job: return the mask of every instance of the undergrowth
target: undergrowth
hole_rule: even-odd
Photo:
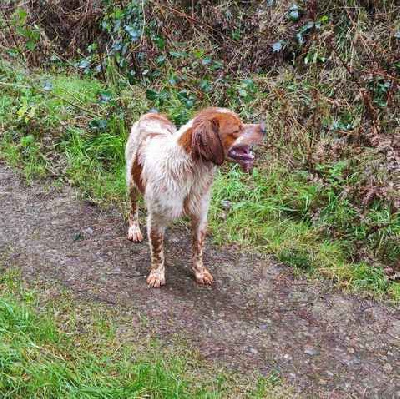
[[[213,375],[205,369],[199,357],[187,348],[183,348],[173,354],[156,342],[143,342],[140,346],[130,342],[118,334],[118,322],[106,308],[74,302],[67,293],[58,293],[54,298],[41,296],[31,289],[26,289],[16,273],[8,272],[0,277],[0,390],[2,398],[114,398],[224,398],[229,397],[266,398],[288,397],[289,391],[280,387],[279,380],[275,377],[270,379],[262,378],[252,383],[221,371]]]

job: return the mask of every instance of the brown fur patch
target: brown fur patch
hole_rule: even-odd
[[[153,138],[159,136],[164,136],[164,134],[162,133],[157,132],[153,133],[149,133],[146,135],[146,139],[148,137]]]
[[[192,240],[192,251],[193,267],[197,268],[202,265],[202,258],[204,243],[206,235],[206,230],[201,230],[198,234],[195,230],[193,233]]]
[[[222,112],[217,108],[207,108],[198,114],[193,121],[192,147],[194,152],[198,153],[199,157],[213,162],[218,165],[222,164],[226,153],[232,146],[236,140],[243,132],[244,125],[238,116],[233,112]]]
[[[148,113],[143,116],[142,119],[149,120],[156,120],[162,122],[170,127],[175,128],[173,124],[165,115],[151,112],[152,113]]]
[[[141,193],[144,193],[145,189],[144,183],[142,179],[142,165],[138,162],[137,157],[136,157],[132,165],[131,173],[132,179]]]
[[[211,118],[201,119],[196,118],[193,123],[192,143],[193,153],[194,157],[201,160],[209,161],[217,165],[221,165],[223,163],[225,156],[224,150],[219,131],[219,125],[215,118]]]
[[[192,151],[192,135],[193,131],[192,128],[190,128],[180,136],[178,140],[178,145],[179,145],[184,148],[184,149],[189,155]]]
[[[219,132],[222,143],[226,152],[230,148],[235,141],[237,137],[232,133],[239,135],[243,130],[243,124],[239,118],[236,114],[224,113],[218,113],[214,118],[217,122],[219,126]]]
[[[137,200],[137,191],[136,187],[132,186],[131,185],[130,192],[130,196],[131,208],[129,216],[129,224],[130,226],[134,223],[136,222]]]
[[[163,234],[157,231],[152,229],[150,232],[150,238],[152,257],[152,267],[153,267],[157,268],[160,264],[162,261],[162,255],[161,255],[163,247]]]

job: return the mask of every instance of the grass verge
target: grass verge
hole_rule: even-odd
[[[231,397],[266,398],[288,397],[289,391],[283,389],[277,378],[249,380],[218,370],[210,371],[210,366],[201,361],[197,354],[185,348],[174,347],[174,353],[154,342],[147,342],[143,339],[133,342],[119,333],[117,317],[110,310],[99,305],[77,303],[65,293],[55,292],[54,286],[38,293],[24,286],[16,273],[6,272],[0,277],[0,389],[2,398],[167,398],[224,398]],[[46,291],[53,293],[44,297]]]
[[[252,176],[246,176],[235,167],[224,173],[219,174],[214,185],[212,204],[210,211],[210,224],[213,234],[213,238],[218,244],[227,243],[239,243],[242,247],[252,250],[275,254],[278,260],[293,267],[296,271],[304,272],[316,277],[320,276],[335,280],[341,287],[380,298],[388,296],[395,302],[400,302],[398,291],[400,284],[396,282],[390,282],[380,265],[371,266],[364,261],[352,261],[350,255],[358,242],[351,231],[345,237],[334,239],[325,233],[325,225],[329,225],[329,219],[338,216],[330,214],[328,202],[326,208],[319,208],[320,215],[317,220],[310,220],[313,206],[327,194],[322,186],[310,183],[302,172],[297,173],[269,165],[255,171]],[[399,232],[398,221],[393,224]],[[354,226],[355,230],[361,226]],[[360,236],[366,233],[361,231]]]

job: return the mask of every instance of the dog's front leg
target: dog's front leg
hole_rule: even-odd
[[[156,220],[152,217],[151,212],[148,216],[147,225],[147,230],[151,253],[151,271],[146,281],[149,287],[153,287],[157,288],[165,284],[165,266],[164,257],[163,246],[165,227],[158,225]]]
[[[206,267],[203,266],[203,252],[204,242],[206,237],[207,223],[207,207],[205,211],[197,215],[192,216],[192,269],[194,273],[196,280],[199,284],[203,284],[210,285],[213,281],[213,277]]]

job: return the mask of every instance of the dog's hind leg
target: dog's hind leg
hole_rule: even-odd
[[[138,206],[137,201],[139,192],[132,182],[130,185],[129,197],[130,195],[130,207],[129,222],[128,239],[134,242],[141,242],[143,239],[139,224],[138,215]]]

